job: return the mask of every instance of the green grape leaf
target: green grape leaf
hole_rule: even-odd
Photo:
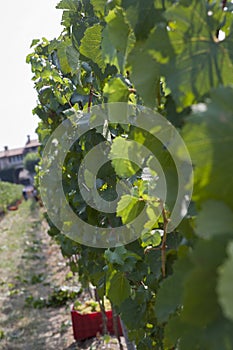
[[[185,286],[184,308],[182,314],[183,319],[187,322],[193,325],[200,326],[204,326],[211,322],[219,316],[220,311],[217,302],[215,290],[215,281],[216,277],[215,273],[213,269],[203,269],[200,267],[193,270],[186,281]]]
[[[141,164],[140,149],[141,149],[140,145],[136,143],[131,140],[127,140],[121,137],[116,137],[113,142],[109,156],[112,162],[112,164],[118,176],[123,177],[129,177],[136,174],[139,169],[138,164]]]
[[[142,210],[144,206],[143,202],[139,200],[139,198],[129,195],[123,195],[119,201],[117,207],[117,216],[121,217],[123,223],[126,224],[130,223],[132,221],[139,215]]]
[[[146,41],[141,41],[137,42],[128,57],[128,64],[132,72],[131,73],[130,78],[134,85],[138,93],[148,107],[154,107],[157,103],[161,103],[160,98],[160,88],[161,64],[166,63],[173,54],[173,49],[170,43],[166,27],[167,26],[161,25],[151,31]]]
[[[127,252],[127,250],[122,246],[123,247],[118,247],[113,251],[110,250],[106,250],[104,255],[109,262],[113,264],[114,263],[121,265],[125,264],[124,263],[124,256]]]
[[[231,241],[227,247],[228,257],[224,263],[224,264],[220,266],[218,271],[219,275],[218,283],[217,288],[218,298],[224,313],[224,315],[232,321],[233,321],[233,301],[232,297],[233,283],[233,268],[232,270],[233,264],[233,241]]]
[[[131,330],[135,329],[140,330],[141,327],[142,329],[145,322],[145,306],[146,306],[145,302],[139,303],[138,302],[138,301],[134,299],[129,298],[124,301],[120,307],[121,317],[125,324],[127,328]]]
[[[226,321],[226,319],[220,317],[217,321],[210,325],[204,328],[197,327],[183,322],[177,315],[171,317],[165,327],[164,336],[164,346],[169,349],[176,348],[177,343],[179,343],[179,350],[185,350],[190,349],[191,344],[194,345],[193,349],[203,349],[220,350],[218,349],[228,350],[232,349],[233,342],[232,329],[232,323]]]
[[[188,331],[189,327],[181,321],[178,315],[173,315],[175,316],[171,316],[168,322],[165,327],[164,342],[164,346],[169,349],[174,347],[175,349],[175,346],[179,338]],[[193,343],[193,340],[190,336],[190,343]],[[196,334],[198,334],[197,331]]]
[[[104,16],[106,1],[107,0],[90,0],[91,3],[93,7],[95,12],[98,13],[100,13],[102,17],[103,16]]]
[[[116,264],[120,265],[124,265],[124,267],[126,267],[130,269],[132,269],[135,263],[139,260],[141,260],[141,258],[139,255],[132,251],[126,249],[124,246],[120,246],[115,248],[114,251],[108,250],[105,251],[104,255],[108,262],[109,262],[112,264],[116,263]]]
[[[142,242],[141,245],[144,249],[145,248],[149,246],[155,247],[160,245],[161,241],[161,237],[160,232],[156,231],[151,231],[153,232],[148,232],[142,235],[141,238]]]
[[[57,54],[61,70],[64,74],[67,74],[71,72],[72,70],[69,63],[67,53],[71,51],[68,50],[72,50],[73,52],[73,49],[69,40],[67,41],[65,41],[58,44],[57,50]]]
[[[202,0],[195,0],[190,2],[186,6],[179,2],[167,10],[166,15],[170,26],[169,37],[175,53],[173,59],[171,58],[164,70],[168,85],[172,91],[173,97],[180,109],[190,105],[209,92],[210,89],[219,85],[232,83],[233,79],[232,47],[233,43],[233,37],[231,33],[224,41],[219,42],[215,37],[216,28],[213,28],[207,12],[206,1]]]
[[[102,46],[102,52],[105,62],[111,64],[115,65],[123,74],[126,62],[126,58],[134,43],[134,38],[131,32],[122,10],[118,8],[115,9],[110,11],[105,19],[107,24],[103,31],[103,38],[101,48]]]
[[[107,82],[109,83],[106,83],[103,90],[104,96],[106,96],[108,99],[108,103],[115,102],[127,102],[129,97],[129,91],[128,87],[124,84],[120,78],[114,78],[111,80]]]
[[[194,265],[185,279],[184,286],[183,308],[181,314],[181,319],[188,324],[199,327],[204,327],[216,321],[221,316],[221,311],[218,303],[216,289],[217,273],[217,269],[224,259],[226,254],[227,235],[222,236],[216,236],[209,240],[199,240],[195,247],[191,257]]]
[[[137,41],[142,41],[147,38],[151,30],[156,23],[163,22],[164,20],[161,9],[155,9],[155,6],[157,6],[158,1],[150,0],[144,1],[146,0],[122,0],[122,6],[125,10],[127,19],[134,31]]]
[[[196,112],[192,117],[188,118],[187,122],[183,130],[182,134],[191,156],[194,167],[194,187],[193,198],[198,204],[211,199],[222,201],[233,210],[233,193],[232,184],[233,162],[232,152],[233,144],[233,87],[222,87],[211,92],[212,102],[199,108],[204,108],[205,112]],[[224,96],[222,101],[217,95]]]
[[[137,128],[131,128],[130,139],[131,139],[137,142],[132,144],[133,146],[129,153],[132,161],[133,155],[139,159],[141,164],[147,157],[147,164],[146,164],[149,169],[149,173],[158,176],[158,181],[156,181],[156,185],[155,189],[156,197],[163,198],[163,189],[162,180],[164,175],[166,177],[167,195],[166,200],[166,204],[169,208],[173,208],[177,197],[178,182],[177,169],[174,161],[171,155],[164,145],[159,141],[159,137],[154,136],[144,130]],[[161,131],[158,126],[158,136],[160,132],[167,133],[167,140],[169,139],[170,143],[172,144],[175,138],[170,129],[165,127]],[[149,153],[150,151],[152,156],[146,157]],[[142,144],[143,146],[139,147],[137,144]],[[158,167],[158,161],[161,167],[162,168]],[[145,151],[146,148],[147,154]]]
[[[221,202],[217,201],[210,200],[203,203],[201,210],[198,214],[196,222],[196,227],[195,232],[201,237],[205,238],[209,238],[213,235],[220,234],[224,231],[225,232],[232,232],[233,224],[233,212],[228,206]]]
[[[136,89],[138,94],[141,96],[145,103],[149,107],[154,107],[156,104],[156,98],[158,93],[160,72],[159,71],[159,65],[148,53],[145,48],[144,44],[138,43],[140,44],[135,45],[128,58],[128,63],[131,67],[132,71],[131,75],[131,79]]]
[[[129,297],[131,289],[128,281],[124,274],[125,273],[118,272],[113,275],[109,282],[110,285],[108,289],[107,294],[108,298],[116,305],[120,305],[123,301]]]
[[[233,339],[232,334],[232,324],[222,317],[221,309],[220,308],[216,291],[216,285],[218,273],[222,266],[220,266],[226,257],[226,248],[228,240],[228,235],[223,236],[217,236],[208,241],[204,240],[199,240],[190,256],[190,262],[192,262],[182,281],[182,286],[181,290],[182,298],[182,307],[177,314],[172,315],[168,320],[165,330],[164,344],[169,348],[173,346],[178,342],[181,350],[185,350],[190,347],[190,344],[195,344],[196,347],[202,349],[213,349],[217,350],[220,348],[226,349],[231,349]],[[225,346],[222,344],[229,344]]]
[[[72,46],[68,46],[66,52],[68,63],[71,69],[71,73],[76,74],[80,69],[79,52]]]
[[[39,43],[41,41],[38,39],[33,39],[31,44],[30,47],[31,48]],[[28,58],[26,62],[29,63],[28,59],[30,58],[31,54],[26,57]]]
[[[175,263],[173,268],[174,272],[172,276],[168,276],[162,283],[159,290],[156,298],[155,307],[155,313],[157,318],[160,323],[167,321],[170,315],[176,311],[179,306],[180,308],[182,304],[183,294],[183,285],[185,277],[188,273],[192,265],[189,259],[185,255],[178,259]]]
[[[98,65],[102,72],[104,72],[106,66],[102,57],[101,48],[102,32],[103,28],[100,24],[96,24],[91,27],[87,28],[83,37],[81,41],[81,45],[79,49],[80,53],[91,60]]]
[[[67,10],[76,11],[79,7],[79,2],[80,4],[79,0],[62,0],[57,4],[56,8],[59,9],[63,9]]]

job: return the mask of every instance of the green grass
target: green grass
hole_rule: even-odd
[[[16,270],[18,264],[21,257],[22,252],[25,247],[25,235],[32,227],[33,223],[28,221],[31,215],[30,201],[22,203],[17,211],[9,212],[4,219],[0,223],[0,258],[0,269],[9,269],[11,272]]]

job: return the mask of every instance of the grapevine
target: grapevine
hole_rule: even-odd
[[[85,222],[95,227],[114,229],[122,224],[129,225],[145,207],[145,202],[149,202],[148,224],[155,219],[159,198],[151,198],[145,190],[145,174],[132,162],[115,161],[110,157],[118,155],[127,148],[129,154],[137,154],[138,150],[133,141],[137,142],[155,154],[163,168],[167,182],[168,193],[156,224],[146,232],[143,226],[140,238],[121,246],[96,248],[79,243],[66,236],[48,219],[50,226],[49,234],[60,244],[63,255],[68,260],[72,271],[78,273],[80,280],[85,287],[90,283],[95,287],[100,300],[109,299],[126,326],[130,339],[134,341],[138,349],[178,350],[203,349],[229,350],[233,348],[233,304],[231,294],[233,287],[232,259],[233,219],[232,171],[233,119],[233,32],[232,4],[228,2],[200,0],[189,1],[119,0],[62,0],[56,7],[63,10],[61,35],[55,40],[34,40],[32,44],[33,52],[27,56],[27,62],[31,64],[35,86],[38,96],[38,104],[34,110],[41,120],[37,130],[41,145],[41,157],[49,138],[59,125],[75,113],[81,117],[89,113],[97,105],[119,102],[137,106],[139,111],[147,106],[173,124],[185,143],[191,156],[194,172],[194,189],[188,211],[179,225],[170,232],[167,228],[170,222],[171,212],[177,197],[177,170],[169,151],[169,145],[163,145],[150,133],[133,125],[109,122],[104,132],[96,128],[82,135],[70,148],[62,168],[63,187],[68,201],[74,212]],[[132,192],[119,200],[116,213],[99,212],[85,202],[75,181],[78,175],[82,162],[88,152],[103,142],[109,149],[109,162],[98,171],[98,194],[107,201],[115,200],[117,184],[122,180],[131,186]],[[224,40],[216,40],[216,32],[221,29],[225,34]],[[127,210],[121,210],[121,206],[129,199]],[[147,160],[146,165],[152,169],[153,165]]]

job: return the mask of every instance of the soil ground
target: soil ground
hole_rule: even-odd
[[[44,350],[109,349],[120,349],[117,340],[113,337],[107,344],[101,336],[99,340],[95,338],[78,343],[74,341],[70,314],[70,303],[59,307],[40,307],[53,291],[62,286],[79,286],[78,277],[72,276],[58,246],[47,234],[47,225],[43,217],[42,210],[32,199],[22,203],[17,211],[7,213],[6,217],[0,218],[0,350]]]

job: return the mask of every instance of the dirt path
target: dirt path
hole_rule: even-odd
[[[51,240],[46,231],[47,227],[40,210],[33,201],[23,202],[18,211],[9,213],[0,221],[0,346],[0,350],[42,350],[109,349],[119,349],[114,338],[108,345],[94,339],[78,344],[74,341],[70,313],[70,304],[58,307],[44,307],[49,295],[55,295],[61,286],[79,287],[77,278],[70,276],[69,271],[57,245]]]
[[[40,307],[47,296],[52,293],[56,287],[66,283],[72,284],[66,278],[68,270],[61,255],[58,247],[52,242],[46,232],[46,225],[38,208],[32,208],[33,202],[28,201],[23,203],[19,210],[8,214],[0,223],[0,239],[1,243],[0,254],[0,307],[1,311],[0,324],[0,330],[2,339],[0,343],[0,349],[48,350],[76,348],[73,337],[72,332],[69,309],[66,307],[54,308]]]

